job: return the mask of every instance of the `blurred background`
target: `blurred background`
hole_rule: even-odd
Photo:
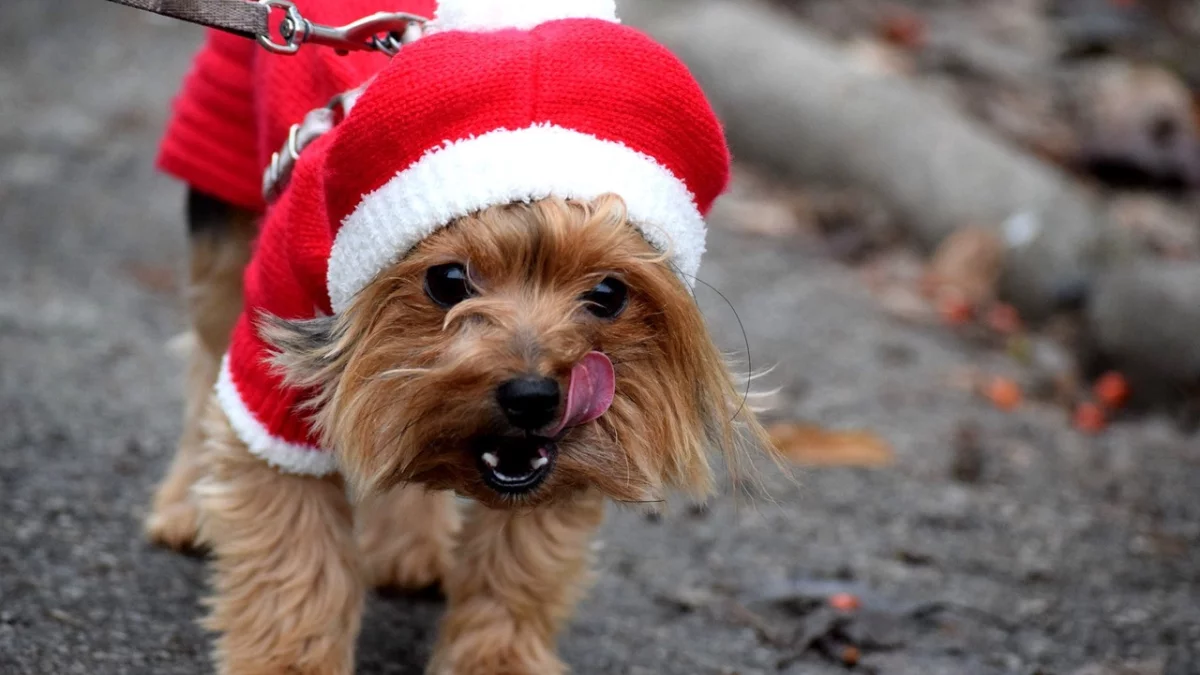
[[[771,372],[761,384],[779,389],[764,420],[798,472],[795,483],[764,466],[770,500],[747,498],[736,484],[705,508],[678,504],[658,515],[615,509],[599,543],[596,585],[563,639],[564,657],[583,675],[918,674],[1184,675],[1200,671],[1200,278],[1200,3],[1181,0],[626,0],[625,19],[661,39],[689,63],[724,119],[739,164],[733,187],[714,212],[703,280],[725,295],[701,287],[699,298],[723,346]],[[204,562],[152,549],[140,538],[139,520],[180,430],[182,360],[169,346],[184,327],[179,288],[186,263],[181,187],[153,172],[156,145],[172,97],[202,33],[197,29],[96,0],[5,0],[0,5],[0,674],[208,673],[208,638],[196,624],[205,587]],[[441,606],[437,598],[372,598],[361,641],[359,673],[421,673]]]

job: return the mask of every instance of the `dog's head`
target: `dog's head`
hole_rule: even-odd
[[[623,201],[612,195],[586,204],[555,199],[493,208],[459,220],[430,237],[368,286],[339,317],[296,323],[267,319],[263,329],[278,351],[276,362],[291,383],[313,390],[312,415],[324,443],[338,452],[343,472],[359,491],[375,491],[410,482],[457,492],[493,506],[536,505],[583,489],[596,488],[617,501],[659,501],[669,488],[704,494],[711,488],[710,449],[735,459],[744,438],[762,440],[762,430],[743,407],[740,395],[688,289],[666,262],[627,221]]]

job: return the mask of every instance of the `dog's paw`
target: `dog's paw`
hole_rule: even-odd
[[[556,658],[537,658],[532,660],[508,654],[502,655],[475,654],[462,659],[453,661],[435,660],[426,671],[426,675],[567,675],[569,671],[563,663]]]
[[[520,628],[504,615],[494,613],[499,607],[492,605],[481,605],[470,611],[451,609],[443,626],[444,631],[440,637],[425,675],[567,675],[569,669],[558,657],[553,640],[530,630]]]
[[[450,551],[437,540],[412,537],[398,537],[390,541],[376,541],[362,542],[363,567],[368,584],[374,588],[410,591],[419,591],[440,585],[448,572],[451,559]]]
[[[198,506],[187,500],[156,508],[144,522],[144,533],[152,543],[177,551],[186,552],[194,550],[197,546],[199,515]]]

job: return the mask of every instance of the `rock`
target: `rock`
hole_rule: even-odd
[[[1084,75],[1079,115],[1083,138],[1082,161],[1100,178],[1117,184],[1200,185],[1200,135],[1195,118],[1191,93],[1183,82],[1166,70],[1150,66],[1134,66],[1122,61],[1105,63]]]
[[[1115,361],[1129,377],[1135,390],[1153,395],[1153,389],[1198,381],[1200,375],[1200,318],[1200,264],[1159,261],[1129,266],[1104,276],[1098,284],[1087,311],[1091,340],[1099,353]]]

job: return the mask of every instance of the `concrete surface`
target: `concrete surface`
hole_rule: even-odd
[[[799,246],[745,239],[717,230],[703,277],[724,291],[741,314],[758,364],[777,363],[783,403],[775,416],[877,430],[895,446],[899,461],[892,470],[806,470],[797,486],[772,476],[774,503],[719,498],[706,514],[678,508],[660,520],[616,510],[604,533],[597,584],[562,640],[564,655],[581,675],[831,674],[843,669],[810,650],[789,658],[793,636],[818,624],[822,613],[800,602],[813,584],[826,583],[859,593],[893,636],[864,651],[862,671],[895,674],[1070,673],[1086,664],[1155,661],[1170,675],[1200,672],[1200,456],[1197,444],[1156,419],[1126,424],[1095,440],[1071,432],[1059,414],[1035,408],[1004,416],[945,383],[958,369],[999,360],[936,330],[897,324],[879,312],[851,272]],[[196,624],[205,587],[203,562],[151,548],[139,536],[139,521],[153,484],[166,466],[179,425],[180,362],[164,346],[183,326],[175,282],[184,262],[180,187],[153,172],[155,144],[169,101],[198,36],[197,31],[94,0],[5,0],[0,6],[0,674],[208,673],[207,637]],[[420,673],[440,607],[436,600],[379,597],[371,602],[360,650],[360,673]],[[985,465],[981,483],[955,484],[949,473],[955,428],[971,420],[982,430]],[[730,309],[709,293],[704,303],[725,346],[741,347]]]

